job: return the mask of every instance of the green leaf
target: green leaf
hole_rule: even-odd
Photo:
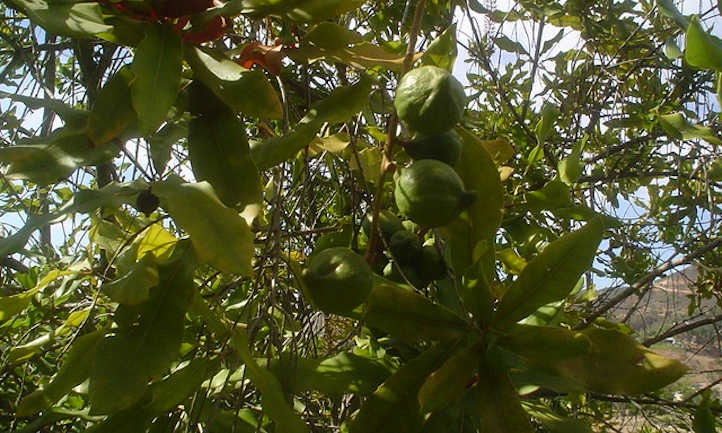
[[[554,210],[571,206],[571,192],[569,187],[563,182],[558,179],[555,179],[546,183],[542,189],[528,192],[525,196],[529,210],[536,212],[543,210]]]
[[[365,0],[264,0],[242,0],[244,12],[259,16],[272,15],[292,20],[298,22],[312,22],[335,18],[344,13],[357,8],[363,4]]]
[[[543,404],[526,401],[522,405],[527,412],[535,419],[541,423],[545,431],[551,433],[594,433],[589,424],[581,420],[560,416],[551,409]]]
[[[222,272],[248,275],[252,273],[251,261],[253,256],[253,236],[245,220],[235,211],[225,206],[217,197],[209,182],[185,183],[172,179],[171,180],[154,184],[153,193],[160,197],[164,206],[179,226],[189,234],[199,261],[213,266]]]
[[[283,136],[276,137],[255,143],[251,147],[251,155],[259,170],[265,170],[293,157],[302,149],[311,142],[324,122],[344,122],[363,109],[372,87],[372,81],[364,76],[355,85],[336,88],[329,96],[313,105],[306,114],[291,132]]]
[[[363,36],[357,32],[350,30],[343,26],[332,22],[324,21],[312,27],[303,38],[303,43],[308,43],[318,48],[331,49],[343,49],[347,47],[364,41]]]
[[[541,118],[534,129],[538,145],[543,145],[547,138],[554,130],[554,124],[561,114],[556,106],[549,104],[545,104],[541,113]],[[531,161],[529,165],[533,165]]]
[[[368,97],[371,91],[373,83],[366,75],[362,75],[358,82],[351,86],[344,86],[335,88],[327,97],[315,103],[300,121],[299,124],[312,123],[333,123],[344,122],[362,110],[368,101]]]
[[[183,138],[187,137],[188,133],[188,125],[184,122],[179,122],[175,123],[168,123],[162,127],[159,131],[151,136],[148,140],[150,148],[150,153],[154,168],[158,173],[162,174],[171,156],[171,147]]]
[[[470,331],[470,326],[460,317],[443,306],[434,303],[425,297],[413,291],[390,285],[378,285],[372,289],[371,293],[367,299],[365,314],[361,316],[369,326],[381,329],[407,342],[415,342],[421,339],[440,340],[454,339]]]
[[[689,18],[680,13],[680,12],[675,5],[673,0],[656,0],[657,5],[662,15],[672,19],[682,30],[686,30],[689,26],[690,22]]]
[[[80,337],[73,343],[63,364],[48,385],[41,389],[35,391],[21,400],[17,409],[17,416],[30,416],[47,410],[65,395],[69,393],[73,387],[81,383],[88,377],[93,366],[95,350],[104,335],[104,330],[98,330]]]
[[[497,165],[505,162],[514,156],[516,152],[511,143],[505,138],[497,138],[492,140],[479,140],[483,147],[484,147]]]
[[[147,404],[146,409],[152,412],[165,412],[173,409],[192,393],[198,390],[203,382],[213,375],[218,370],[219,364],[218,360],[211,360],[203,358],[194,358],[190,363],[175,371],[170,375],[161,381],[156,383],[151,386],[151,401]]]
[[[23,95],[0,91],[0,97],[7,98],[20,102],[32,109],[38,109],[45,108],[49,109],[59,116],[64,121],[67,128],[74,130],[84,129],[87,125],[89,112],[85,110],[72,107],[60,100],[49,98],[36,98]]]
[[[520,54],[529,55],[526,49],[518,42],[512,40],[505,36],[501,36],[494,39],[494,43],[500,48],[505,51]]]
[[[459,294],[471,312],[480,320],[489,315],[491,307],[491,299],[487,290],[494,263],[494,246],[496,233],[501,223],[504,192],[495,163],[483,144],[473,133],[463,128],[456,129],[463,142],[461,158],[455,167],[467,190],[475,191],[479,198],[453,222],[441,229],[448,246],[447,251],[449,262],[459,275],[466,275]]]
[[[132,105],[138,116],[139,128],[142,134],[153,133],[165,120],[168,112],[175,102],[180,88],[183,57],[183,47],[179,34],[169,25],[157,24],[147,27],[145,37],[137,47],[131,68],[135,77],[131,87]]]
[[[429,375],[419,390],[418,398],[422,414],[438,410],[453,403],[461,398],[469,384],[472,380],[483,351],[481,344],[476,344],[461,349],[443,363],[441,367]]]
[[[104,23],[101,9],[98,3],[93,2],[85,3],[49,3],[43,0],[12,0],[10,1],[22,9],[34,23],[42,27],[50,33],[77,38],[85,38],[111,29],[112,27]]]
[[[261,186],[258,171],[251,157],[244,124],[218,100],[215,104],[217,109],[203,109],[208,106],[213,106],[214,94],[199,83],[193,83],[190,92],[191,105],[201,109],[191,120],[189,125],[188,146],[189,156],[196,179],[208,181],[223,203],[231,208],[261,202]]]
[[[342,63],[360,70],[372,69],[378,67],[382,67],[400,74],[403,70],[404,55],[388,51],[383,48],[368,42],[361,42],[351,47],[337,48],[324,48],[308,44],[304,44],[297,48],[289,51],[285,53],[297,63],[306,62],[312,63],[319,60],[324,59],[330,63]],[[418,54],[414,57],[419,58],[422,54]]]
[[[273,137],[259,142],[252,143],[250,149],[252,158],[259,170],[266,170],[292,158],[315,138],[322,125],[319,121],[310,123],[298,124],[293,130],[282,136]]]
[[[97,147],[82,133],[75,133],[62,129],[47,137],[41,137],[21,141],[18,145],[0,148],[0,161],[9,165],[7,172],[8,179],[17,179],[28,180],[40,185],[46,185],[57,182],[69,176],[79,167],[110,161],[119,151],[118,147],[105,146]]]
[[[77,272],[71,271],[52,270],[45,275],[35,287],[22,293],[10,296],[0,297],[0,324],[8,320],[14,316],[22,312],[29,304],[33,296],[53,281],[62,276],[72,275]]]
[[[585,354],[591,350],[591,341],[582,333],[560,328],[524,325],[515,324],[502,332],[497,340],[497,344],[505,349],[524,357],[532,359],[544,358],[549,361],[568,358]]]
[[[313,359],[289,357],[283,355],[278,359],[271,360],[268,367],[292,393],[297,394],[310,391],[318,391],[327,395],[339,395],[351,393],[365,395],[374,391],[391,373],[387,367],[377,360],[351,353],[341,353],[325,359]]]
[[[715,416],[712,412],[708,404],[700,404],[696,409],[694,413],[693,424],[693,428],[695,433],[717,433]]]
[[[583,166],[581,158],[584,140],[577,143],[570,154],[559,162],[558,167],[559,175],[561,179],[565,184],[570,185],[574,184],[581,175],[583,171]]]
[[[446,345],[436,345],[399,368],[397,372],[385,381],[373,394],[368,397],[356,417],[350,424],[348,429],[349,433],[408,433],[420,431],[422,422],[417,394],[429,375],[436,370],[446,357]]]
[[[152,254],[147,254],[138,262],[136,262],[130,270],[109,283],[103,284],[102,289],[113,301],[121,304],[134,305],[140,304],[148,300],[150,296],[150,289],[160,283],[155,256]]]
[[[636,342],[633,338],[615,331],[596,328],[591,328],[581,332],[591,341],[591,347],[588,353],[565,359],[552,360],[542,357],[536,358],[532,365],[546,372],[562,377],[574,384],[577,391],[630,395],[655,391],[679,379],[688,369],[678,361],[660,356]]]
[[[451,72],[453,68],[457,55],[456,24],[452,24],[431,42],[424,53],[421,60],[423,65],[433,65],[447,70]]]
[[[534,431],[529,420],[529,416],[522,407],[516,390],[510,381],[507,369],[496,360],[484,359],[479,363],[479,380],[473,391],[478,408],[478,413],[482,433],[533,433]]]
[[[265,75],[259,70],[247,70],[226,56],[193,46],[186,46],[184,52],[187,60],[193,70],[194,77],[202,82],[221,100],[235,112],[241,113],[251,116],[278,119],[282,118],[283,112],[281,103],[275,91],[268,81]]]
[[[714,132],[711,128],[692,124],[680,113],[671,113],[673,114],[662,115],[657,118],[660,125],[665,131],[669,135],[674,138],[683,140],[702,139],[712,144],[722,144],[722,140]]]
[[[90,114],[87,132],[88,138],[97,146],[103,145],[113,139],[118,137],[137,122],[137,115],[133,108],[130,88],[134,77],[129,66],[124,66],[106,82],[105,86],[99,92]]]
[[[499,303],[494,319],[497,324],[508,326],[528,316],[540,307],[551,302],[565,298],[575,286],[581,275],[590,268],[600,242],[604,232],[604,225],[599,217],[593,219],[580,229],[565,235],[546,246],[542,252],[528,263],[521,275],[515,280],[512,286]]]
[[[129,306],[121,305],[115,313],[115,320],[119,327],[115,334],[109,336],[99,343],[95,357],[95,363],[90,376],[89,396],[92,414],[107,414],[130,408],[145,394],[148,380],[165,372],[178,355],[184,330],[184,318],[194,292],[193,277],[195,266],[189,246],[175,249],[173,260],[158,267],[160,283],[152,292],[150,300],[137,306]]]
[[[697,17],[693,17],[690,21],[686,34],[685,60],[691,65],[700,68],[722,71],[722,40],[708,33],[703,29],[699,20]]]

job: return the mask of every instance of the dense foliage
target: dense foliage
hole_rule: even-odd
[[[699,373],[649,348],[666,339],[715,326],[720,320],[722,219],[718,216],[722,177],[718,113],[722,96],[722,42],[709,31],[721,12],[716,2],[691,10],[670,1],[522,1],[508,5],[472,0],[7,0],[0,37],[0,139],[2,234],[0,241],[0,430],[81,432],[477,432],[493,433],[622,431],[634,419],[636,431],[714,431],[721,407],[714,392],[717,377],[692,388],[685,379]],[[683,317],[672,317],[643,335],[626,326],[662,275],[691,264],[696,267]],[[627,314],[612,314],[622,304]]]

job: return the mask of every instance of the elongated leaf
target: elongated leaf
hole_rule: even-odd
[[[657,0],[656,2],[659,9],[662,14],[667,17],[672,19],[682,30],[686,30],[689,26],[690,22],[689,18],[680,13],[678,9],[675,5],[673,0]]]
[[[561,328],[521,325],[513,325],[501,335],[497,341],[498,345],[521,356],[532,359],[545,358],[549,360],[564,359],[582,355],[591,352],[591,342],[583,333]]]
[[[696,408],[694,414],[693,423],[694,433],[717,433],[716,424],[716,420],[714,415],[710,409],[709,405],[701,404]]]
[[[333,63],[337,62],[345,64],[360,70],[364,70],[378,67],[382,67],[394,72],[400,73],[403,69],[404,56],[396,53],[392,53],[387,51],[383,48],[368,42],[363,42],[353,46],[339,49],[329,48],[322,48],[310,45],[305,45],[287,52],[288,56],[298,62],[307,62],[312,63],[319,60],[324,59],[328,62]],[[416,60],[421,57],[420,53],[414,56]]]
[[[82,133],[76,133],[60,129],[50,136],[41,138],[21,141],[18,145],[0,148],[0,161],[9,165],[7,172],[8,179],[17,179],[28,180],[40,185],[45,185],[60,181],[69,176],[79,167],[109,161],[119,152],[119,148],[109,146],[95,147],[91,141]]]
[[[87,135],[96,146],[102,145],[113,139],[118,137],[137,122],[137,115],[133,108],[130,88],[134,77],[128,66],[122,68],[113,76],[109,79],[99,93],[90,114]]]
[[[722,71],[722,40],[710,34],[703,29],[698,18],[691,19],[687,29],[686,38],[685,59],[689,64],[700,68],[711,69]]]
[[[318,48],[333,49],[342,49],[355,44],[363,42],[364,38],[361,34],[338,24],[332,22],[324,21],[312,27],[306,34],[303,39],[303,43],[308,43]]]
[[[407,342],[414,342],[422,339],[441,340],[447,340],[459,337],[472,329],[469,324],[456,314],[442,306],[434,303],[425,297],[410,290],[390,285],[378,285],[372,289],[371,293],[367,299],[365,315],[361,316],[369,326],[381,329]]]
[[[115,319],[119,326],[119,330],[99,343],[95,358],[95,363],[90,378],[89,395],[92,414],[107,414],[130,408],[145,394],[148,380],[164,372],[178,355],[184,328],[184,318],[193,294],[193,273],[195,266],[189,246],[176,248],[174,260],[159,267],[160,285],[152,291],[150,300],[137,306],[120,306],[115,314]]]
[[[540,146],[544,143],[547,137],[553,132],[555,123],[561,114],[556,106],[545,104],[541,113],[541,118],[536,124],[535,131],[537,142]]]
[[[155,256],[151,254],[146,254],[139,262],[135,263],[131,269],[125,274],[120,276],[113,281],[102,286],[102,290],[115,302],[122,304],[133,305],[138,305],[148,300],[150,296],[150,289],[160,283]]]
[[[146,409],[153,412],[163,412],[171,410],[193,392],[199,389],[201,384],[216,372],[219,366],[218,360],[212,360],[201,358],[197,358],[192,360],[189,364],[175,371],[166,378],[161,381],[156,383],[151,386],[151,390],[152,398]]]
[[[219,101],[214,104],[215,95],[202,85],[193,83],[190,93],[191,105],[202,108],[191,121],[189,125],[188,148],[193,171],[197,180],[204,180],[209,182],[224,204],[230,207],[261,202],[261,186],[258,171],[251,157],[243,123]]]
[[[242,0],[244,12],[259,16],[270,15],[287,18],[293,21],[300,22],[314,22],[337,17],[341,14],[359,7],[365,1],[361,0],[277,0],[270,1],[266,0]]]
[[[332,357],[324,359],[289,358],[283,356],[279,359],[272,360],[268,367],[288,388],[290,392],[299,393],[310,391],[318,391],[328,395],[340,395],[349,393],[368,394],[374,391],[392,372],[377,360],[349,353],[341,353]]]
[[[223,55],[192,46],[187,46],[184,51],[186,59],[193,69],[194,77],[200,80],[221,100],[234,111],[252,116],[278,119],[282,117],[282,105],[276,93],[263,73],[258,70],[247,70]]]
[[[513,53],[528,55],[527,50],[518,42],[512,40],[505,36],[501,36],[495,39],[494,38],[494,43],[500,48],[505,51]]]
[[[47,410],[74,387],[82,382],[89,376],[95,358],[94,354],[97,346],[104,336],[104,330],[98,330],[78,338],[71,347],[66,358],[58,372],[48,385],[23,398],[18,406],[17,412],[18,416],[29,416]]]
[[[60,100],[49,98],[36,98],[24,95],[0,91],[0,97],[7,98],[23,103],[30,109],[36,109],[47,108],[51,110],[61,118],[65,123],[66,127],[75,130],[81,130],[87,126],[89,112],[85,110],[73,107]]]
[[[510,381],[507,369],[496,360],[488,359],[482,359],[479,365],[479,380],[475,388],[474,394],[479,410],[479,419],[481,426],[481,431],[485,433],[534,433],[529,417],[521,405],[516,390]]]
[[[487,282],[492,274],[495,259],[494,246],[496,233],[501,223],[503,202],[503,190],[496,166],[484,145],[474,134],[462,127],[455,129],[463,141],[462,154],[455,168],[464,183],[466,189],[475,191],[479,199],[475,202],[453,222],[441,229],[448,246],[447,251],[449,262],[459,275],[464,276],[464,280],[459,288],[459,294],[467,307],[479,321],[488,321],[492,305],[492,301]]]
[[[49,284],[60,277],[74,274],[77,272],[70,271],[53,270],[49,272],[31,289],[19,294],[10,296],[0,297],[0,323],[8,320],[25,309],[31,301],[32,297]]]
[[[686,372],[686,367],[678,361],[662,357],[642,346],[631,337],[615,331],[596,328],[591,328],[581,332],[591,341],[591,348],[588,353],[566,359],[550,360],[540,357],[530,364],[543,371],[562,378],[560,390],[568,391],[572,390],[590,392],[631,395],[655,391],[675,381]]]
[[[336,88],[329,96],[315,104],[289,134],[280,137],[276,137],[254,144],[251,148],[251,156],[260,170],[265,170],[295,156],[297,152],[310,143],[324,122],[344,122],[352,116],[362,110],[367,101],[368,96],[371,91],[372,82],[363,76],[360,81],[352,86]]]
[[[147,188],[147,184],[140,182],[117,183],[112,182],[100,190],[78,190],[72,202],[53,213],[30,217],[24,227],[9,237],[0,240],[0,256],[5,256],[20,251],[28,241],[33,232],[68,214],[79,213],[87,213],[107,205],[132,204],[139,192]]]
[[[438,345],[429,349],[416,358],[402,366],[398,371],[384,382],[373,394],[369,396],[356,417],[350,424],[348,431],[352,433],[404,433],[419,432],[422,427],[422,422],[417,394],[428,376],[439,367],[446,357],[446,346]]]
[[[457,55],[456,24],[452,24],[431,42],[422,57],[422,65],[433,65],[447,70],[451,72],[453,68]]]
[[[152,191],[161,198],[162,202],[177,224],[190,235],[194,249],[201,263],[207,263],[226,273],[237,273],[247,275],[252,273],[251,262],[253,255],[253,236],[245,220],[235,211],[223,205],[208,182],[190,183],[182,183],[176,180],[171,180],[154,184]]]
[[[531,260],[498,305],[494,320],[501,325],[509,325],[526,317],[544,305],[565,298],[575,286],[580,277],[591,265],[604,232],[604,225],[600,217],[591,220],[583,227],[576,231],[565,235],[548,245],[538,256]]]
[[[671,114],[659,116],[658,120],[660,125],[670,136],[679,139],[687,140],[699,138],[707,141],[712,144],[722,144],[722,140],[714,132],[711,128],[691,124],[680,112]]]
[[[176,100],[180,87],[183,57],[182,52],[182,41],[176,31],[169,25],[156,24],[147,27],[145,37],[136,50],[134,60],[131,68],[135,76],[131,89],[132,105],[138,117],[140,133],[147,134],[154,132],[166,118],[167,113]]]
[[[42,0],[12,0],[10,1],[22,9],[34,23],[42,27],[50,33],[78,38],[85,38],[112,29],[104,23],[100,6],[96,2],[82,3],[55,3]]]
[[[474,203],[462,214],[460,218],[443,229],[448,232],[447,242],[451,243],[449,250],[451,257],[451,264],[458,272],[463,273],[472,265],[480,259],[479,252],[482,244],[486,244],[489,249],[485,254],[488,258],[483,266],[485,270],[490,271],[493,264],[493,246],[496,233],[501,223],[503,200],[503,190],[496,166],[482,142],[471,132],[463,128],[456,128],[457,132],[463,140],[462,154],[460,160],[454,168],[462,179],[467,190],[475,191],[480,199]]]
[[[460,350],[444,362],[440,368],[430,374],[418,392],[418,398],[422,414],[438,410],[461,398],[466,388],[472,379],[482,355],[482,346],[478,344],[469,346]]]

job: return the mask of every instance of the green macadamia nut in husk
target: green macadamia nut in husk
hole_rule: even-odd
[[[411,70],[402,77],[396,90],[394,103],[398,116],[411,130],[428,135],[440,134],[452,128],[462,119],[466,103],[466,99],[463,87],[460,82],[444,69],[434,66],[428,65]]]
[[[304,285],[304,294],[313,305],[327,313],[345,314],[350,312],[365,301],[372,289],[372,271],[364,258],[348,248],[342,247],[335,247],[326,249],[311,257],[302,274]]]

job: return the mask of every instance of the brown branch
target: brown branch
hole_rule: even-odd
[[[9,257],[5,257],[0,259],[0,266],[10,268],[20,273],[27,273],[30,269],[25,265],[16,259]]]
[[[648,347],[656,343],[666,339],[703,326],[716,323],[722,320],[722,314],[711,317],[702,319],[680,326],[676,326],[671,328],[665,332],[654,337],[649,338],[643,341],[643,345]]]

